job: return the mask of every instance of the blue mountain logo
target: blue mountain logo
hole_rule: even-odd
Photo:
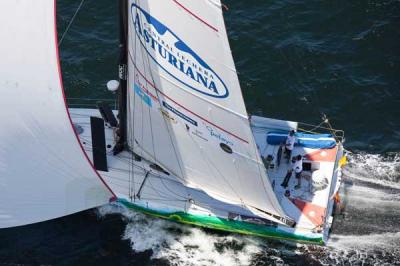
[[[217,98],[228,98],[229,92],[225,84],[222,80],[212,68],[182,40],[171,30],[140,7],[133,3],[131,7],[132,19],[136,34],[139,39],[141,44],[145,49],[150,58],[162,69],[172,77],[186,87],[205,95]]]

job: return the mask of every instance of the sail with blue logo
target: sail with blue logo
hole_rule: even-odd
[[[250,126],[228,40],[223,18],[221,3],[216,0],[165,0],[137,1],[131,0],[129,4],[128,85],[128,144],[135,153],[158,164],[167,171],[178,177],[188,186],[200,189],[220,200],[246,207],[259,215],[271,219],[271,216],[286,217],[274,193],[257,149]]]

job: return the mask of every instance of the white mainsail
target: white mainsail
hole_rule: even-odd
[[[138,154],[148,159],[153,160],[180,178],[189,186],[201,189],[216,198],[234,204],[240,204],[252,210],[258,215],[286,217],[274,193],[257,149],[250,127],[226,33],[220,0],[156,0],[148,1],[130,0],[128,26],[129,30],[128,89],[128,144]]]
[[[1,123],[0,132],[0,228],[23,225],[55,218],[98,206],[108,202],[112,194],[102,182],[81,148],[71,123],[64,99],[58,59],[55,8],[55,0],[20,0],[18,1],[0,1],[0,31],[1,35],[0,64],[0,119]]]

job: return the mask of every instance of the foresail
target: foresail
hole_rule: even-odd
[[[129,144],[139,155],[155,161],[160,165],[179,177],[188,185],[203,190],[214,197],[227,202],[246,206],[250,209],[259,209],[258,215],[264,216],[260,213],[285,217],[273,191],[260,158],[250,127],[226,33],[220,1],[212,0],[159,0],[145,1],[131,0],[129,7],[129,37],[128,118]]]
[[[23,225],[55,218],[98,206],[107,203],[112,196],[112,192],[106,188],[86,157],[75,134],[67,111],[63,94],[58,58],[55,16],[55,0],[21,0],[19,1],[0,1],[0,33],[2,37],[0,53],[0,119],[1,123],[0,132],[0,228]]]

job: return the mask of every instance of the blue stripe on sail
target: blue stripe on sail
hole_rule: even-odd
[[[144,103],[148,105],[150,107],[152,107],[152,101],[149,95],[148,95],[144,92],[143,91],[140,87],[140,86],[135,83],[134,84],[134,89],[136,94],[142,99]]]
[[[170,111],[177,115],[183,119],[196,126],[198,126],[198,123],[196,121],[184,114],[179,111],[165,102],[163,100],[163,106]]]

